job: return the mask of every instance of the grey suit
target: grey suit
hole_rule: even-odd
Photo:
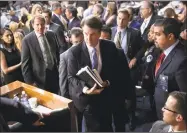
[[[61,26],[55,23],[51,22],[49,25],[49,30],[52,30],[56,35],[58,41],[59,51],[61,53],[62,53],[67,50],[68,46],[67,42],[65,40],[64,32],[62,28],[60,27]]]
[[[160,133],[164,133],[169,131],[170,125],[168,125],[162,121],[156,121],[153,125],[150,131],[148,132],[155,132]]]
[[[59,85],[60,89],[59,94],[60,95],[67,98],[71,98],[70,97],[68,86],[68,77],[67,77],[68,75],[67,70],[68,56],[68,52],[69,50],[65,51],[64,53],[60,54],[60,58],[59,69]]]
[[[55,93],[59,90],[58,70],[57,68],[59,61],[59,53],[57,49],[57,43],[55,35],[53,32],[49,31],[46,32],[45,35],[49,43],[51,53],[54,60],[54,65],[52,70],[48,70],[46,67],[44,59],[42,55],[42,52],[40,47],[39,42],[36,35],[34,31],[26,36],[25,37],[22,41],[22,49],[21,58],[22,64],[21,69],[22,67],[22,72],[24,79],[26,83],[31,84],[36,83],[38,87],[48,89],[48,91]]]

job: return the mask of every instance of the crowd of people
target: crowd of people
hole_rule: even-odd
[[[153,121],[160,120],[154,123],[150,131],[155,132],[187,131],[187,125],[187,58],[187,1],[167,2],[159,2],[143,1],[139,2],[107,1],[102,1],[92,0],[90,1],[73,1],[59,2],[55,1],[37,2],[16,2],[0,3],[2,7],[1,12],[0,52],[1,56],[1,79],[0,86],[5,85],[17,80],[21,81],[67,98],[72,99],[75,106],[78,119],[79,131],[88,132],[93,132],[97,131],[106,132],[125,132],[125,123],[130,123],[130,129],[134,130],[136,117],[136,96],[137,86],[149,93],[151,109],[153,113]],[[90,86],[76,75],[79,70],[87,65],[92,69],[96,69],[100,75],[103,81],[102,88],[96,84]],[[0,111],[0,117],[6,117],[3,111]],[[8,100],[4,100],[6,105]],[[39,120],[37,116],[35,121]],[[0,129],[4,126],[0,125]],[[15,105],[14,108],[19,108]]]

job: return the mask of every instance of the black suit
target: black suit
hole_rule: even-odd
[[[0,97],[0,130],[1,132],[5,132],[10,131],[8,126],[7,123],[9,121],[15,121],[20,122],[24,124],[30,124],[30,125],[39,119],[38,115],[32,111],[33,110],[27,108],[18,102],[14,101],[14,100],[2,97]]]
[[[111,90],[114,89],[118,81],[117,74],[119,72],[115,72],[118,70],[116,65],[117,63],[117,50],[114,43],[110,41],[104,40],[100,40],[100,51],[102,62],[102,67],[100,75],[103,80],[109,80],[110,84],[110,87],[106,88],[98,95],[85,95],[82,91],[86,84],[82,81],[80,80],[76,77],[76,73],[83,67],[87,66],[91,67],[91,63],[90,58],[86,44],[84,43],[80,45],[74,47],[69,50],[68,57],[69,57],[68,62],[68,73],[69,89],[71,89],[72,98],[75,105],[78,109],[79,111],[83,112],[83,115],[86,121],[86,131],[111,131],[111,104],[112,98]]]
[[[62,30],[65,31],[65,27],[59,18],[54,14],[53,14],[51,19],[52,21],[53,22],[61,26]]]
[[[47,31],[45,34],[46,37],[50,46],[50,50],[54,61],[54,65],[53,70],[48,70],[46,67],[42,52],[40,47],[38,39],[34,31],[26,36],[25,36],[25,37],[22,41],[22,51],[21,55],[22,65],[22,72],[24,79],[26,83],[31,84],[36,83],[37,86],[51,92],[56,93],[59,91],[59,86],[58,71],[57,67],[59,62],[59,53],[57,43],[57,41],[54,33],[50,31]]]
[[[68,22],[68,30],[70,30],[74,27],[80,27],[80,20],[76,17],[71,21],[73,22]]]
[[[142,35],[143,40],[146,41],[148,40],[148,36],[149,30],[153,24],[154,24],[157,19],[162,19],[162,17],[157,15],[153,14],[149,22]],[[142,24],[143,24],[143,23],[142,22]],[[141,26],[140,25],[140,27],[141,27]]]
[[[154,95],[156,106],[157,113],[158,119],[162,119],[162,113],[161,109],[164,105],[167,99],[169,93],[173,91],[180,91],[187,92],[187,55],[184,49],[184,46],[179,42],[169,54],[166,58],[161,65],[161,66],[158,71],[154,80],[155,84],[155,91]]]
[[[56,35],[57,37],[57,39],[59,43],[58,44],[59,48],[59,52],[62,53],[68,49],[68,45],[65,39],[64,32],[63,30],[58,24],[54,23],[51,22],[49,25],[49,30],[53,31]]]

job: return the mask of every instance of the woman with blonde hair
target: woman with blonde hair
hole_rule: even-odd
[[[17,49],[21,52],[21,48],[22,44],[21,46],[22,39],[24,38],[24,35],[20,32],[16,31],[14,34],[14,38],[15,44]]]
[[[19,23],[12,21],[11,21],[9,25],[9,29],[14,33],[19,27]]]
[[[116,22],[117,18],[117,6],[115,2],[108,2],[107,4],[106,11],[104,15],[104,20],[106,21],[106,25],[112,27],[117,25],[117,20]]]

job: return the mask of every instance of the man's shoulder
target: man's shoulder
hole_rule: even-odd
[[[32,32],[31,32],[24,37],[23,40],[24,41],[29,39],[33,39],[34,33],[35,35],[34,31]]]
[[[169,125],[167,125],[164,121],[158,120],[160,121],[156,121],[153,125],[150,132],[152,132],[163,131],[163,133],[165,129],[166,130],[168,129],[169,130]],[[164,128],[168,128],[166,129]],[[167,132],[168,131],[166,131],[166,132]]]

